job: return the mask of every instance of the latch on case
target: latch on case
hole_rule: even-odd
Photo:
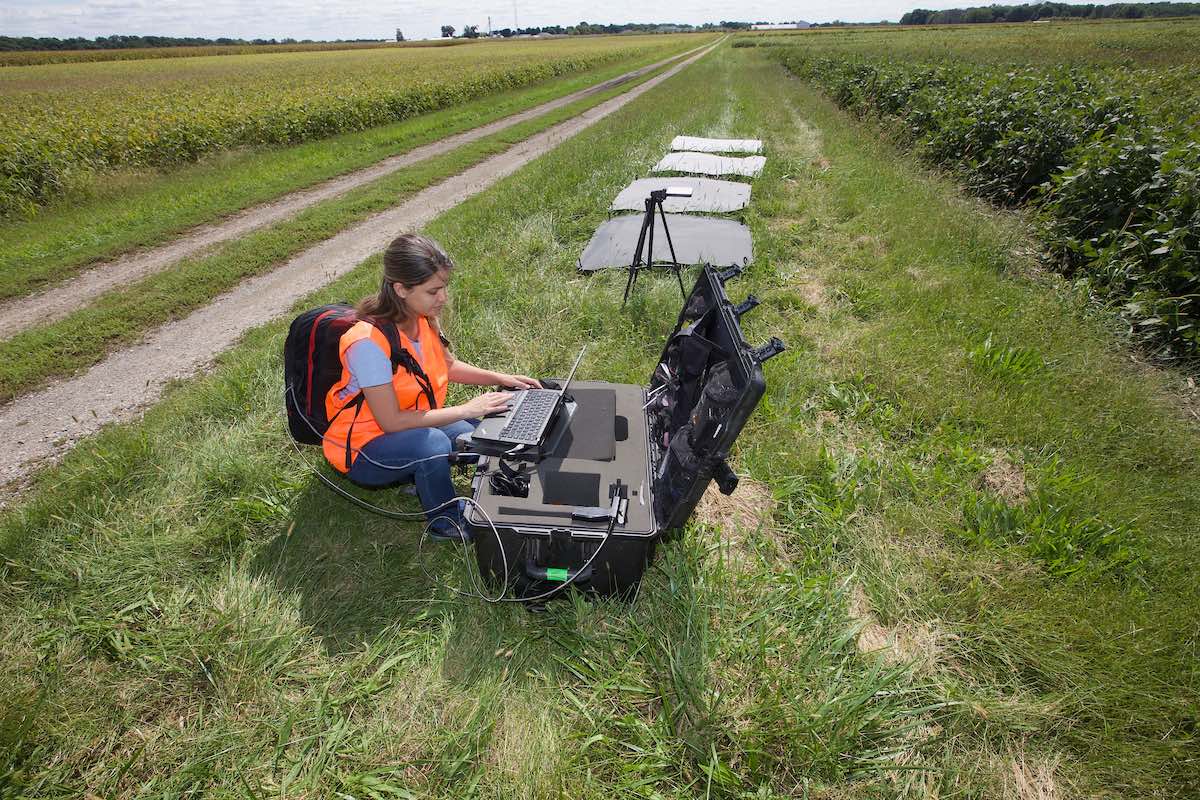
[[[759,305],[761,301],[754,295],[750,294],[743,302],[733,308],[733,313],[738,317],[739,321],[743,315]]]
[[[760,364],[785,351],[786,347],[782,341],[776,337],[772,337],[769,341],[761,347],[757,348],[750,353],[751,358]]]

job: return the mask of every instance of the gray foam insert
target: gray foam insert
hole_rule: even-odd
[[[709,263],[718,266],[742,265],[751,262],[753,254],[751,235],[747,226],[731,220],[668,213],[667,220],[677,259],[682,264]],[[597,230],[580,257],[577,268],[586,272],[615,267],[626,267],[632,262],[643,215],[625,215],[606,220]],[[661,219],[656,219],[653,260],[668,260],[670,256],[667,239],[663,232]]]
[[[709,138],[680,135],[672,139],[671,150],[719,153],[732,153],[736,152],[760,154],[763,146],[762,140],[753,139]]]
[[[765,157],[757,156],[735,157],[693,152],[671,152],[664,156],[653,168],[653,172],[678,172],[716,176],[731,175],[746,177],[755,177],[760,173],[765,165]]]
[[[569,393],[576,400],[576,408],[570,424],[556,448],[554,455],[566,458],[609,461],[615,457],[615,435],[618,423],[615,411],[615,392],[605,389],[578,389],[573,385]]]
[[[677,186],[692,188],[692,197],[667,197],[662,206],[667,213],[692,212],[726,213],[743,209],[750,203],[751,186],[745,183],[698,177],[659,177],[635,180],[618,194],[611,206],[611,210],[643,210],[645,201],[652,191]]]
[[[571,520],[567,509],[560,504],[565,500],[568,505],[593,496],[593,485],[598,486],[599,505],[607,505],[608,488],[619,478],[630,492],[626,524],[615,528],[614,535],[647,536],[655,531],[652,508],[650,464],[643,386],[590,381],[574,381],[571,387],[581,408],[592,399],[598,401],[611,390],[615,414],[628,421],[628,438],[612,442],[616,457],[610,460],[597,460],[553,454],[536,465],[530,473],[529,495],[526,499],[493,494],[488,479],[481,480],[475,492],[475,499],[498,527],[532,525],[542,527],[565,527],[603,533],[608,523]],[[485,521],[472,505],[467,514],[473,524],[486,525]],[[589,416],[577,414],[572,420],[572,426],[584,424]],[[553,516],[561,511],[561,519]],[[493,464],[496,457],[488,457]]]

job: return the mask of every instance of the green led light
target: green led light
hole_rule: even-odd
[[[559,568],[547,568],[546,575],[547,580],[562,581],[568,580],[569,574],[567,569]]]

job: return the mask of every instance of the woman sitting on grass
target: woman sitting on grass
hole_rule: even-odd
[[[363,299],[356,307],[360,320],[341,337],[339,350],[342,366],[342,379],[331,388],[325,400],[332,420],[322,447],[329,463],[359,485],[380,486],[412,479],[431,525],[430,536],[445,540],[467,540],[462,501],[455,503],[448,458],[456,438],[473,430],[478,418],[503,410],[512,396],[505,392],[487,392],[457,406],[443,407],[448,383],[534,388],[541,385],[532,378],[486,370],[458,360],[447,350],[437,320],[448,299],[447,288],[453,263],[437,242],[415,233],[397,237],[384,253],[382,282],[378,294]],[[401,344],[413,359],[393,373],[385,325],[395,325]],[[335,413],[361,389],[366,401],[356,415]]]

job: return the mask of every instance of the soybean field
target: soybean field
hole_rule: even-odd
[[[1163,358],[1194,358],[1200,354],[1200,98],[1200,22],[1193,19],[1128,23],[972,26],[882,32],[865,30],[780,37],[747,37],[737,44],[768,46],[777,59],[858,116],[877,120],[931,163],[950,169],[974,192],[1004,206],[1028,206],[1053,265],[1093,296],[1117,308],[1134,336]]]
[[[476,40],[451,38],[447,39],[406,41],[398,43],[383,41],[351,42],[307,42],[268,44],[220,44],[185,46],[138,47],[107,49],[53,50],[24,50],[0,51],[0,67],[45,64],[118,61],[172,58],[187,58],[220,55],[264,54],[290,52],[337,51],[354,49],[448,47],[481,43]]]
[[[165,168],[195,160],[206,154],[248,146],[291,145],[349,131],[364,130],[485,96],[648,54],[683,49],[694,39],[683,36],[644,36],[479,44],[471,47],[383,48],[32,66],[0,70],[0,97],[8,111],[0,125],[0,216],[24,213],[107,170],[122,168]]]

